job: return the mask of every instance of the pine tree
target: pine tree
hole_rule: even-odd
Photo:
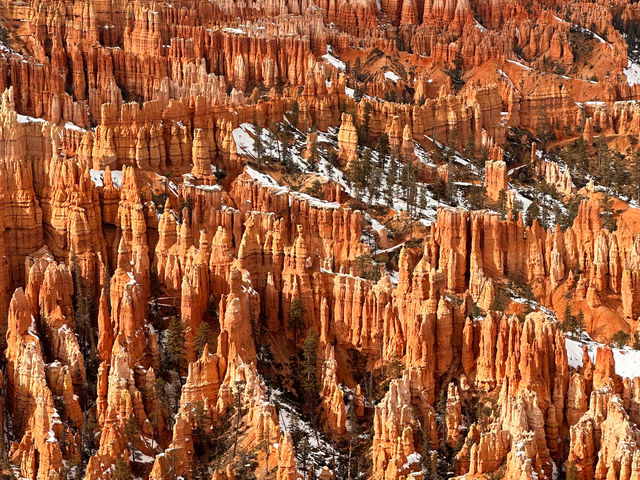
[[[422,440],[421,449],[421,459],[422,469],[423,473],[428,473],[432,470],[431,461],[431,444],[430,440],[426,426],[422,426],[420,430],[421,430],[421,436]]]
[[[568,462],[566,466],[566,480],[579,480],[579,471],[577,467],[574,462]]]
[[[139,427],[135,417],[132,413],[126,423],[124,428],[125,434],[127,438],[129,447],[131,454],[131,458],[134,463],[137,462],[137,456],[138,448],[137,448],[139,437]]]
[[[71,252],[70,261],[74,286],[74,317],[76,325],[79,346],[84,359],[84,363],[87,374],[87,398],[95,398],[97,385],[96,381],[97,377],[98,361],[96,330],[93,325],[92,320],[94,316],[95,308],[94,293],[91,287],[82,276],[81,270],[74,252]]]
[[[304,304],[300,298],[294,298],[291,302],[288,313],[287,318],[289,327],[293,330],[294,342],[294,346],[297,346],[297,332],[305,327],[305,322],[304,318],[306,314],[306,309]]]
[[[6,441],[3,426],[0,425],[0,478],[5,478],[1,476],[6,472],[10,471],[11,465],[9,459]]]
[[[258,463],[256,459],[256,455],[253,453],[245,450],[241,450],[236,461],[235,461],[233,470],[237,480],[256,480],[256,471],[258,467]]]
[[[470,131],[468,135],[467,136],[465,144],[465,153],[467,157],[473,161],[475,157],[475,139],[474,134]]]
[[[584,315],[582,311],[580,311],[576,317],[574,326],[573,331],[575,337],[578,337],[584,329],[585,328],[584,321]]]
[[[168,471],[165,477],[166,480],[177,480],[178,477],[177,472],[177,456],[176,449],[172,448],[167,452],[168,464]]]
[[[240,381],[235,383],[233,392],[234,398],[235,419],[234,426],[234,438],[233,453],[233,457],[237,456],[236,455],[239,433],[240,421],[243,415],[242,402],[243,392],[244,394],[245,382]]]
[[[289,119],[290,117],[291,125],[295,128],[297,128],[298,124],[299,116],[299,105],[297,101],[298,100],[294,100],[291,107],[290,114]]]
[[[309,150],[309,157],[308,161],[310,170],[315,172],[317,168],[317,164],[319,156],[317,144],[317,135],[312,135],[310,139],[310,144],[308,148]]]
[[[602,199],[602,209],[601,218],[602,226],[611,232],[614,232],[617,228],[616,220],[615,220],[613,208],[613,200],[606,191]]]
[[[449,134],[449,138],[448,141],[449,145],[453,150],[457,150],[458,136],[458,132],[456,127],[454,127],[450,130]]]
[[[384,168],[386,163],[387,156],[389,155],[389,139],[386,133],[383,133],[379,138],[377,143],[378,159],[378,165],[380,168]]]
[[[274,134],[274,138],[273,142],[272,149],[277,149],[278,153],[278,161],[283,163],[282,151],[281,144],[281,127],[280,123],[272,122],[269,128]]]
[[[195,427],[193,430],[194,446],[199,457],[209,450],[209,445],[207,433],[207,427],[208,423],[207,419],[207,415],[202,401],[196,401],[193,411],[195,422]]]
[[[620,348],[624,348],[627,344],[630,338],[630,335],[626,332],[622,330],[618,330],[611,338],[611,342],[615,347]]]
[[[372,107],[369,102],[365,102],[363,109],[363,119],[362,124],[358,126],[358,141],[360,145],[369,145],[369,136],[371,113]]]
[[[261,165],[261,161],[265,150],[262,138],[263,129],[257,118],[257,114],[254,113],[253,124],[255,134],[253,144],[257,159],[257,167],[259,171]]]
[[[507,204],[506,193],[503,189],[499,193],[499,195],[497,203],[497,210],[500,215],[502,220],[506,220],[507,208]]]
[[[526,220],[525,222],[527,226],[532,226],[534,219],[540,218],[540,207],[538,202],[535,197],[528,208],[526,212]]]
[[[152,436],[151,449],[155,448],[154,443],[157,437],[162,413],[160,408],[152,408],[149,414],[149,418],[152,428]]]
[[[385,199],[388,207],[392,207],[394,198],[394,188],[397,178],[396,174],[397,166],[396,161],[392,155],[388,168],[386,179],[387,186],[386,184]]]
[[[269,460],[271,448],[271,443],[268,439],[264,439],[260,442],[259,446],[261,450],[262,449],[264,453],[265,461],[265,467],[264,476],[267,477],[269,473],[270,468],[269,467]]]
[[[168,360],[171,368],[179,372],[186,367],[186,358],[185,354],[186,348],[185,339],[182,322],[179,317],[175,316],[170,319],[167,335],[167,349],[169,356]]]
[[[364,189],[365,185],[369,193],[369,197],[371,197],[370,176],[372,165],[372,153],[369,148],[365,148],[363,152],[359,163],[358,180]]]
[[[209,342],[210,334],[210,328],[208,322],[204,321],[200,323],[194,338],[194,348],[196,352],[197,357],[201,357],[205,345]]]
[[[311,327],[308,331],[302,347],[303,354],[302,369],[302,379],[301,383],[304,397],[305,405],[309,411],[313,411],[317,405],[319,386],[317,378],[317,354],[318,338],[314,330]]]
[[[291,148],[291,143],[293,139],[292,128],[288,123],[281,129],[280,134],[280,140],[282,144],[282,152],[281,159],[283,166],[288,170],[291,166],[292,155]]]
[[[113,480],[133,480],[133,476],[130,467],[123,459],[119,458],[116,462],[112,476]]]
[[[95,417],[90,410],[84,414],[84,420],[81,429],[81,445],[83,457],[88,460],[95,452],[95,431],[97,423]]]

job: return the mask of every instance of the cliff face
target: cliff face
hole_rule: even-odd
[[[640,478],[640,372],[635,365],[640,313],[640,217],[630,197],[600,184],[613,175],[620,190],[635,181],[633,168],[617,180],[616,164],[637,166],[636,138],[640,131],[635,34],[640,7],[621,0],[597,3],[410,0],[302,0],[122,2],[0,0],[0,365],[0,474],[38,480],[152,478],[368,479],[401,480],[433,474],[515,479],[567,478],[617,480]],[[549,153],[570,145],[578,153],[566,159]]]

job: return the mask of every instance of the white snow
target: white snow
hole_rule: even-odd
[[[325,53],[322,57],[323,58],[329,63],[336,68],[343,71],[347,68],[345,63],[329,53]]]
[[[22,124],[33,123],[44,123],[46,119],[21,114],[17,114],[17,122]],[[85,129],[69,121],[64,124],[64,128],[81,132],[85,132]]]
[[[102,187],[104,184],[104,171],[91,169],[90,172],[90,176],[92,181],[96,187]],[[116,170],[112,170],[111,175],[112,181],[115,188],[121,188],[122,184],[122,171]]]
[[[623,72],[627,77],[628,85],[632,86],[636,84],[640,84],[640,65],[630,60],[628,62],[627,68],[625,68]]]
[[[243,34],[247,33],[243,30],[238,28],[235,28],[229,27],[225,29],[225,32],[237,34]]]
[[[406,459],[406,463],[403,465],[403,469],[407,469],[410,465],[418,463],[418,465],[421,461],[421,456],[419,453],[415,452],[409,455],[408,455]]]
[[[96,187],[100,187],[103,186],[103,179],[104,173],[103,171],[91,169],[90,172],[90,176],[92,181]]]
[[[506,73],[500,69],[498,69],[498,73],[502,76],[505,77],[512,86],[514,85],[512,81],[508,75],[506,75]]]
[[[629,378],[640,377],[640,351],[630,349],[628,346],[622,349],[612,347],[615,364],[615,372],[622,377]],[[604,345],[594,341],[589,338],[587,334],[583,332],[581,340],[577,340],[566,338],[566,346],[569,366],[576,368],[582,367],[583,354],[582,350],[583,344],[587,346],[589,356],[594,363],[597,349]]]
[[[257,171],[246,165],[245,171],[252,178],[256,180],[265,186],[278,188],[277,194],[284,194],[288,193],[292,196],[302,200],[306,200],[310,205],[317,208],[334,209],[339,209],[341,204],[334,202],[328,202],[311,196],[307,194],[288,189],[288,187],[280,186],[277,181],[268,175]]]
[[[86,130],[75,124],[71,122],[66,122],[65,124],[65,128],[81,132],[85,132]]]
[[[391,71],[387,71],[384,73],[384,77],[396,83],[400,78],[395,72]]]
[[[254,157],[258,156],[254,148],[254,139],[248,134],[247,130],[243,128],[244,124],[239,127],[233,130],[233,135],[236,146],[237,152],[239,154],[248,155]]]
[[[33,117],[27,115],[17,114],[17,119],[18,123],[33,123],[31,122],[41,123],[45,121],[43,118],[39,118]]]
[[[507,60],[507,62],[512,63],[521,67],[527,70],[532,70],[532,68],[525,65],[520,62],[513,60]]]
[[[121,188],[122,184],[122,178],[123,172],[120,170],[113,170],[111,171],[112,181],[115,188]]]

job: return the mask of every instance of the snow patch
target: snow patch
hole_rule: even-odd
[[[629,60],[627,67],[623,71],[627,78],[628,83],[631,87],[636,84],[640,84],[640,64],[638,64]]]
[[[391,71],[387,71],[384,73],[384,77],[396,83],[400,78],[395,72]]]
[[[90,177],[95,187],[102,187],[104,184],[104,170],[98,170],[90,169]],[[112,182],[115,188],[121,188],[122,184],[122,171],[117,170],[113,170],[111,173]]]
[[[532,68],[525,65],[520,62],[513,60],[507,60],[507,62],[514,64],[523,68],[527,70],[532,70]]]
[[[322,57],[323,58],[330,64],[336,68],[343,71],[346,69],[346,64],[342,61],[329,53],[325,53]]]
[[[640,376],[640,351],[630,349],[629,346],[621,349],[617,348],[612,348],[615,364],[615,373],[624,378],[632,378]],[[588,354],[594,364],[595,362],[596,352],[598,348],[603,348],[603,344],[592,340],[584,331],[580,340],[566,338],[565,342],[566,346],[569,366],[576,368],[582,367],[583,353],[582,349],[584,344],[587,346]]]

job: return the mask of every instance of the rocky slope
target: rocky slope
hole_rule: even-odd
[[[640,121],[639,5],[625,0],[585,2],[395,0],[265,1],[0,1],[0,477],[35,480],[162,479],[392,480],[444,478],[626,480],[640,478]]]

